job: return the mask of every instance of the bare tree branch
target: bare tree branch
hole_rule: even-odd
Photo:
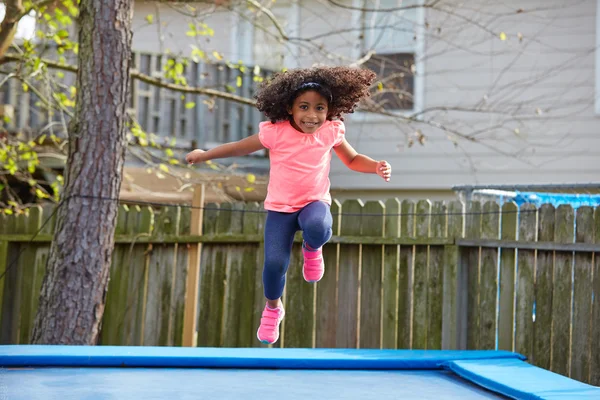
[[[191,87],[165,82],[159,78],[155,78],[135,70],[132,70],[130,74],[131,78],[137,79],[143,82],[162,88],[168,89],[177,92],[189,94],[203,95],[215,97],[247,105],[254,106],[255,102],[254,100],[225,92],[213,89],[198,87]],[[62,64],[58,62],[46,59],[42,59],[40,60],[50,68],[75,73],[77,72],[77,67],[70,65]],[[24,61],[23,57],[12,55],[6,55],[3,60],[3,63],[11,61]]]

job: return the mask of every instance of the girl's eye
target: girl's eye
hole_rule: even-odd
[[[324,111],[324,107],[322,106],[318,106],[317,109],[319,111]]]
[[[306,105],[302,105],[301,104],[300,109],[305,110],[308,108]]]

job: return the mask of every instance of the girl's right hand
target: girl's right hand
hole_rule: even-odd
[[[203,155],[205,152],[204,150],[196,149],[186,155],[185,159],[188,164],[197,164],[197,163],[205,161]]]

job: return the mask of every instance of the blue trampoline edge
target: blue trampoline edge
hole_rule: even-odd
[[[549,400],[559,399],[563,400],[600,399],[600,387],[595,387],[532,365],[522,360],[514,359],[479,359],[475,360],[462,360],[450,361],[441,365],[446,369],[463,378],[477,385],[492,391],[514,399]]]
[[[218,368],[317,369],[441,369],[444,363],[457,360],[486,359],[511,359],[526,360],[523,355],[506,351],[403,350],[335,349],[303,349],[227,348],[197,348],[134,346],[53,346],[31,345],[0,346],[0,366],[10,367],[29,366],[122,367]]]
[[[412,350],[326,349],[210,348],[157,347],[127,346],[52,346],[30,345],[0,345],[0,367],[8,368],[47,367],[69,367],[190,368],[275,369],[386,370],[446,370],[478,386],[507,397],[517,399],[600,399],[600,389],[534,366],[526,362],[526,356],[509,351]]]

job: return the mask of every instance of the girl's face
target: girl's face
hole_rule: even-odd
[[[326,121],[328,113],[328,106],[326,98],[317,92],[315,91],[307,91],[300,94],[294,101],[292,107],[288,109],[288,113],[292,116],[292,126],[296,129],[304,133],[315,133],[321,125]]]

